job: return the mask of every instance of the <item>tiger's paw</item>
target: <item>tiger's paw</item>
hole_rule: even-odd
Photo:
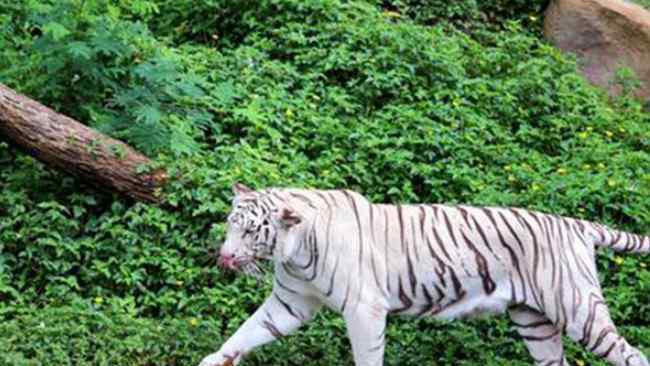
[[[238,364],[240,359],[240,353],[236,352],[230,355],[223,354],[219,352],[207,356],[202,360],[199,366],[234,366]]]

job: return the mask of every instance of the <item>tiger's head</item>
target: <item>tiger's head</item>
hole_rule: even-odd
[[[258,277],[261,273],[258,261],[278,258],[283,259],[289,258],[297,246],[297,237],[304,220],[294,209],[265,192],[258,192],[240,183],[235,183],[232,188],[234,196],[231,212],[228,216],[226,238],[220,250],[218,263],[221,267],[232,270],[239,271]]]

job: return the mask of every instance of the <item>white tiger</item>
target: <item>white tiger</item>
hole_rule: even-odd
[[[647,358],[617,333],[602,295],[595,264],[595,246],[609,247],[618,251],[644,253],[650,252],[650,238],[613,230],[591,222],[511,208],[478,208],[465,206],[372,204],[360,194],[345,190],[329,191],[289,189],[267,189],[258,192],[236,183],[232,212],[228,219],[228,234],[220,252],[220,266],[254,273],[257,259],[273,259],[275,272],[273,292],[264,303],[217,352],[204,358],[200,366],[236,365],[255,348],[292,332],[311,319],[323,305],[344,315],[356,366],[379,366],[383,364],[386,318],[390,313],[453,319],[483,313],[508,313],[537,365],[568,365],[560,336],[564,333],[613,365],[648,366]]]

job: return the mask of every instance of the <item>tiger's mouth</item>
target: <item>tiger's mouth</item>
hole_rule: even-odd
[[[219,257],[217,262],[219,266],[225,269],[236,271],[240,270],[247,265],[254,261],[254,257],[246,255],[246,256],[232,256],[222,254]]]
[[[222,268],[236,272],[241,272],[259,279],[263,277],[263,271],[257,263],[257,258],[254,256],[245,255],[247,256],[227,256],[221,255],[218,259],[217,263]]]

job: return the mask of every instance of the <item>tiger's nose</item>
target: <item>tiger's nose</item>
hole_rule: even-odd
[[[234,254],[231,254],[226,252],[222,249],[221,249],[217,263],[219,266],[224,268],[231,269],[234,267],[234,261],[235,257]]]
[[[227,268],[229,269],[233,267],[234,256],[228,256],[220,255],[217,262],[220,267]]]

